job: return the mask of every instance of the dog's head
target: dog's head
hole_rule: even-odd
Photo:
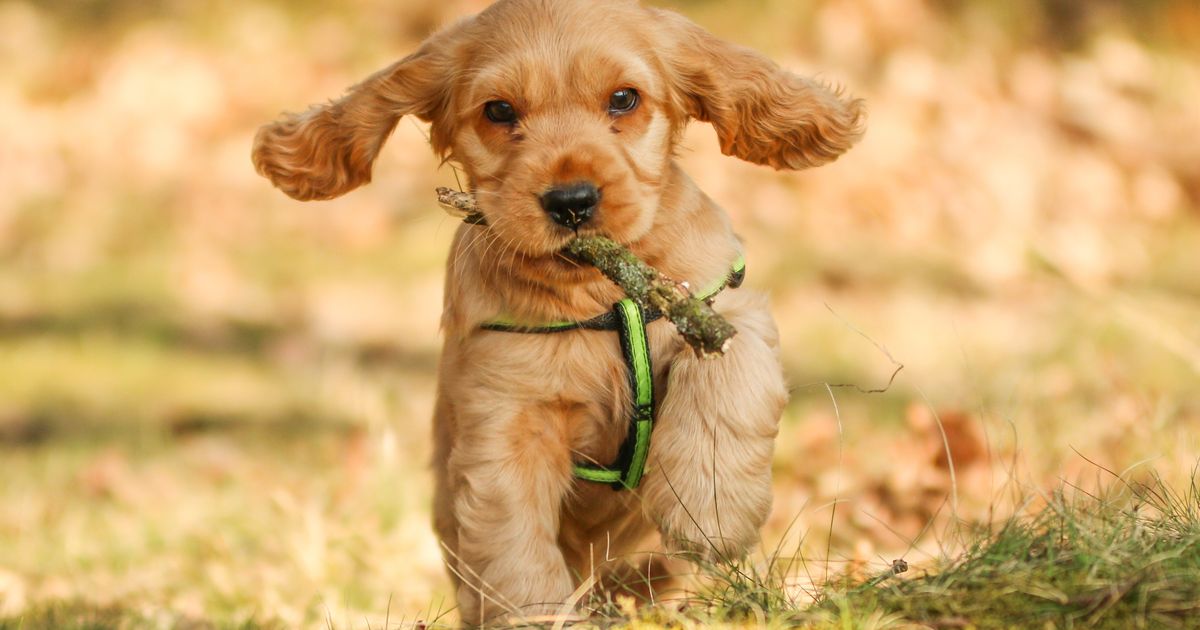
[[[798,169],[828,163],[849,148],[862,134],[862,102],[845,98],[822,84],[788,73],[756,52],[721,41],[678,14],[639,6],[635,0],[500,0],[482,13],[430,37],[417,52],[364,80],[340,99],[263,127],[254,141],[253,158],[259,171],[291,197],[303,200],[334,198],[370,181],[374,159],[403,114],[430,122],[433,150],[464,167],[492,231],[520,253],[535,257],[556,252],[577,232],[598,232],[627,243],[643,237],[653,224],[678,136],[691,118],[713,124],[724,153],[779,169]]]

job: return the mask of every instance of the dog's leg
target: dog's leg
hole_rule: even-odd
[[[451,452],[449,467],[456,480],[453,506],[458,525],[457,571],[463,582],[458,585],[459,610],[464,624],[475,625],[507,615],[516,617],[555,613],[574,588],[571,576],[558,543],[561,507],[572,480],[570,451],[567,437],[565,414],[553,404],[506,413],[503,403],[481,401],[457,414],[458,438]]]
[[[722,295],[717,308],[739,331],[724,357],[703,360],[684,348],[670,363],[666,394],[662,399],[651,448],[650,469],[644,488],[647,512],[659,525],[665,542],[677,549],[697,552],[712,560],[739,559],[756,541],[771,506],[771,463],[778,422],[788,396],[778,355],[778,334],[767,308],[765,297],[741,291],[736,295]]]
[[[456,571],[458,552],[458,525],[454,512],[453,504],[454,490],[447,466],[453,443],[454,421],[452,408],[446,395],[439,391],[435,407],[433,424],[434,434],[434,451],[432,461],[435,484],[433,506],[433,526],[441,546],[444,563],[449,570],[449,576],[455,589],[462,583]]]

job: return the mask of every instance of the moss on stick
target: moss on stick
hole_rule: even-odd
[[[705,301],[694,296],[680,283],[665,276],[639,259],[626,248],[608,238],[597,236],[588,236],[575,239],[563,250],[569,255],[594,266],[644,308],[659,311],[673,323],[688,344],[701,356],[723,355],[737,330]]]
[[[643,308],[660,312],[675,325],[686,342],[702,357],[722,355],[738,331],[704,300],[692,295],[683,284],[665,276],[642,261],[628,249],[612,240],[601,236],[583,236],[575,239],[566,246],[564,253],[575,259],[595,267]],[[486,224],[472,194],[439,187],[437,191],[439,203],[449,211],[472,224]]]

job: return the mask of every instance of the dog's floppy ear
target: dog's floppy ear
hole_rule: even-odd
[[[845,98],[840,91],[784,70],[772,61],[749,49],[720,40],[681,15],[666,10],[648,9],[653,12],[669,43],[662,53],[677,104],[687,116],[710,123],[715,127],[723,153],[778,169],[799,169],[817,166],[832,161],[856,143],[864,132],[865,106],[861,100]]]
[[[252,158],[258,172],[291,197],[303,201],[335,198],[371,181],[373,161],[403,115],[414,115],[423,120],[433,122],[432,139],[435,151],[444,152],[448,143],[448,130],[440,127],[438,122],[446,122],[451,79],[457,66],[456,42],[469,23],[464,21],[437,33],[424,42],[418,51],[350,88],[341,98],[261,127],[254,140]]]

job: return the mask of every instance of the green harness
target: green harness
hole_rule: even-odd
[[[616,303],[611,311],[584,321],[565,321],[533,326],[519,324],[509,319],[497,319],[485,323],[481,326],[484,330],[514,333],[549,334],[578,330],[617,331],[630,383],[632,395],[632,411],[627,435],[620,448],[616,461],[608,467],[591,463],[575,463],[574,474],[579,479],[591,482],[609,484],[616,490],[637,488],[642,480],[649,451],[654,418],[655,400],[654,396],[652,366],[646,328],[648,324],[662,317],[662,313],[654,309],[644,309],[632,299],[626,298]],[[743,282],[745,273],[745,260],[740,255],[733,264],[729,275],[697,295],[702,300],[709,301],[727,287],[736,288]]]

